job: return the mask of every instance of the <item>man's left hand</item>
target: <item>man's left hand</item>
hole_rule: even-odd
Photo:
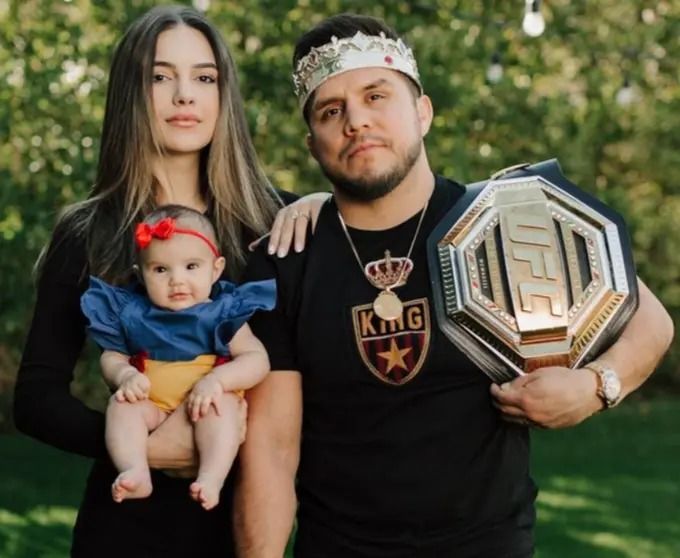
[[[595,373],[587,369],[571,369],[563,367],[544,367],[501,385],[492,384],[491,388],[494,404],[502,414],[504,419],[515,423],[546,428],[561,428],[576,425],[603,408],[602,402],[597,395],[597,378]]]

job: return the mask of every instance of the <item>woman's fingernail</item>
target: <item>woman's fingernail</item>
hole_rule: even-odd
[[[275,252],[274,246],[270,245],[269,245],[267,250],[269,255],[273,255]]]

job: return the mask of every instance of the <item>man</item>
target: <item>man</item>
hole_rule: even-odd
[[[240,557],[282,557],[299,503],[295,555],[300,558],[493,557],[517,558],[532,556],[535,488],[529,474],[528,428],[528,421],[547,427],[574,425],[603,408],[596,372],[586,369],[545,368],[498,388],[441,334],[434,321],[425,245],[427,236],[464,190],[460,185],[432,174],[422,142],[432,121],[432,105],[422,91],[412,52],[379,20],[345,14],[324,21],[301,38],[294,53],[296,88],[309,129],[308,147],[333,185],[334,197],[322,210],[308,250],[282,259],[255,253],[247,279],[277,277],[279,295],[277,310],[252,321],[254,330],[267,347],[274,372],[249,395],[250,413],[247,439],[241,452],[242,474],[237,493],[237,535]],[[598,359],[618,373],[624,397],[645,381],[670,343],[672,324],[662,307],[645,286],[640,284],[640,308],[617,343]]]

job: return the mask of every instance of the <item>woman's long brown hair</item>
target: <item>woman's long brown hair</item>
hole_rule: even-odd
[[[152,9],[131,25],[116,48],[111,67],[96,180],[87,199],[66,208],[58,225],[86,240],[89,273],[113,283],[126,282],[134,261],[132,229],[154,207],[158,184],[151,172],[153,157],[163,153],[153,131],[153,112],[151,92],[156,41],[161,32],[179,25],[187,25],[201,32],[209,42],[216,59],[220,100],[220,114],[211,143],[203,149],[200,158],[201,192],[216,230],[220,247],[227,261],[227,272],[232,278],[237,276],[245,265],[244,232],[259,236],[267,231],[281,202],[261,170],[247,125],[234,62],[220,34],[201,14],[190,8],[181,6],[161,6]]]

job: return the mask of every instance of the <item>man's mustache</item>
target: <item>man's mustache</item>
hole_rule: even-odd
[[[340,151],[340,158],[343,158],[356,149],[361,145],[366,143],[379,145],[382,146],[389,146],[389,142],[384,138],[378,136],[372,135],[361,135],[363,136],[358,136],[349,144],[344,148]]]

